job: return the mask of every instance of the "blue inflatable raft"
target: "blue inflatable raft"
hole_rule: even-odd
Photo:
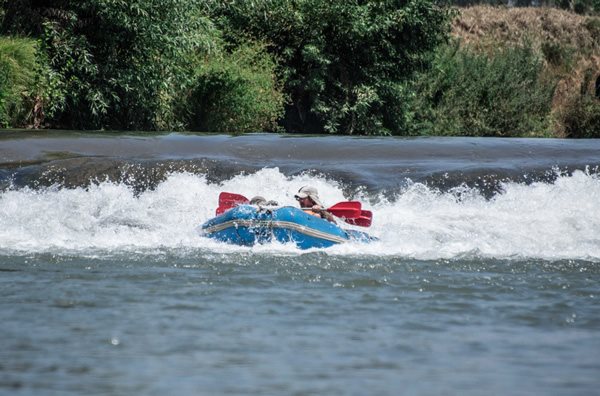
[[[247,246],[274,241],[285,243],[293,242],[301,249],[329,247],[333,245],[349,241],[369,242],[375,239],[366,233],[354,230],[345,230],[334,224],[315,216],[310,215],[295,207],[263,208],[251,205],[240,205],[204,223],[201,228],[201,233],[205,236],[229,243]]]

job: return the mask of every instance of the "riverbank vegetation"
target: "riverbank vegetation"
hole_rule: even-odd
[[[36,66],[36,46],[34,40],[0,37],[0,127],[5,127],[20,123],[27,118],[25,114],[27,107],[26,98],[31,98],[34,90],[34,70]]]
[[[341,0],[260,0],[254,1],[182,0],[95,0],[38,2],[34,0],[0,0],[0,127],[39,127],[77,129],[148,130],[191,130],[238,133],[260,131],[378,135],[427,135],[600,137],[600,17],[593,15],[596,3],[585,4],[588,16],[552,8],[516,8],[481,6],[462,8],[445,7],[431,0],[361,2]]]
[[[600,112],[600,17],[591,15],[587,16],[553,8],[501,8],[485,6],[479,6],[461,9],[460,16],[453,21],[452,37],[460,43],[461,48],[471,50],[495,58],[499,48],[530,48],[531,57],[537,58],[541,63],[538,67],[539,83],[538,87],[548,84],[554,84],[551,101],[546,103],[545,131],[531,129],[533,136],[579,137],[600,137],[600,125],[598,121]],[[524,84],[520,86],[513,86],[514,96],[533,97],[532,86]],[[541,113],[527,111],[527,117],[535,117]],[[589,5],[579,5],[578,9],[589,9]],[[600,12],[600,5],[596,5],[596,10]],[[506,113],[506,117],[511,117],[511,113]],[[506,82],[499,79],[500,85]]]

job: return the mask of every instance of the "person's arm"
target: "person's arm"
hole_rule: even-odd
[[[325,219],[330,222],[337,224],[332,214],[319,205],[315,205],[312,207],[312,211],[320,214],[321,218]]]

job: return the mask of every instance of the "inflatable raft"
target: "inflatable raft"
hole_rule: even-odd
[[[376,239],[363,232],[354,230],[345,230],[334,224],[315,216],[306,213],[296,207],[264,208],[251,205],[240,205],[229,210],[224,213],[209,220],[201,226],[201,234],[205,236],[229,243],[247,246],[274,241],[278,241],[282,243],[294,243],[301,249],[329,247],[336,244],[353,241],[369,242]]]

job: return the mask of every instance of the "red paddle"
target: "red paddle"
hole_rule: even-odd
[[[216,210],[216,215],[219,215],[232,208],[236,206],[241,204],[245,204],[250,203],[248,199],[242,195],[238,194],[225,192],[221,192],[219,196],[219,206]]]
[[[346,219],[345,222],[349,224],[365,227],[367,227],[371,226],[372,220],[372,212],[367,210],[362,210],[360,216],[355,218]]]
[[[325,210],[338,217],[346,219],[353,219],[361,216],[361,203],[357,201],[348,201],[344,202],[340,202]]]

